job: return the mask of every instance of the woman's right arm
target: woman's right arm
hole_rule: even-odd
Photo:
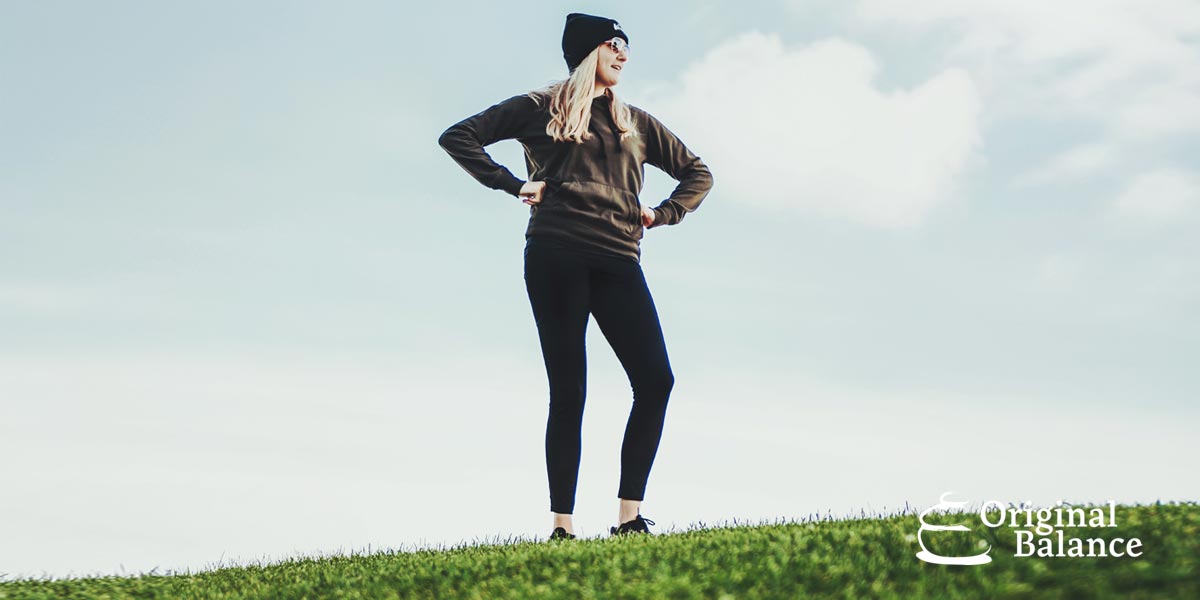
[[[513,96],[451,126],[441,134],[437,142],[454,160],[478,181],[489,188],[501,190],[518,197],[525,181],[515,176],[505,167],[495,162],[483,148],[498,141],[517,137],[536,108],[534,101],[528,95]]]

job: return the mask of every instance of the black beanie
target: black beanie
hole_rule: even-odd
[[[616,20],[608,18],[580,13],[571,13],[567,15],[562,40],[562,46],[564,58],[570,71],[574,70],[583,60],[590,53],[602,43],[616,37],[621,37],[628,43],[629,39]]]

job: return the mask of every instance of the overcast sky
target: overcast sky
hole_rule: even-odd
[[[763,520],[929,506],[947,489],[968,500],[1122,502],[1200,498],[1195,470],[1200,317],[1200,6],[1190,0],[999,0],[692,3],[690,10],[622,1],[549,6],[538,2],[437,2],[414,12],[399,2],[7,3],[0,6],[0,464],[0,573],[12,578],[198,569],[299,556],[548,535],[551,528],[543,443],[549,392],[521,272],[527,206],[470,178],[435,142],[446,126],[510,97],[567,75],[559,44],[566,12],[615,17],[630,37],[631,58],[615,93],[656,115],[711,167],[716,185],[700,207],[676,226],[647,230],[642,263],[662,319],[676,382],[642,511],[661,531],[726,520]],[[589,328],[589,384],[575,527],[581,537],[604,535],[616,519],[620,444],[632,397],[626,376],[594,323]],[[519,143],[505,140],[487,150],[520,177],[527,177]],[[642,202],[654,206],[676,182],[649,166]]]

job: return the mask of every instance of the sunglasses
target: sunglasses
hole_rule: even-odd
[[[629,46],[623,38],[615,37],[605,43],[612,49],[614,53],[622,53],[629,54]]]

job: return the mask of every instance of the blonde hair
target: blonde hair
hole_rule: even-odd
[[[571,73],[567,79],[555,81],[540,89],[529,92],[529,96],[540,106],[548,103],[551,117],[545,132],[555,141],[573,141],[579,144],[593,136],[588,129],[596,80],[596,71],[600,46],[596,47]],[[611,113],[622,142],[628,137],[640,135],[629,106],[616,96],[608,87],[604,93],[609,99]]]

